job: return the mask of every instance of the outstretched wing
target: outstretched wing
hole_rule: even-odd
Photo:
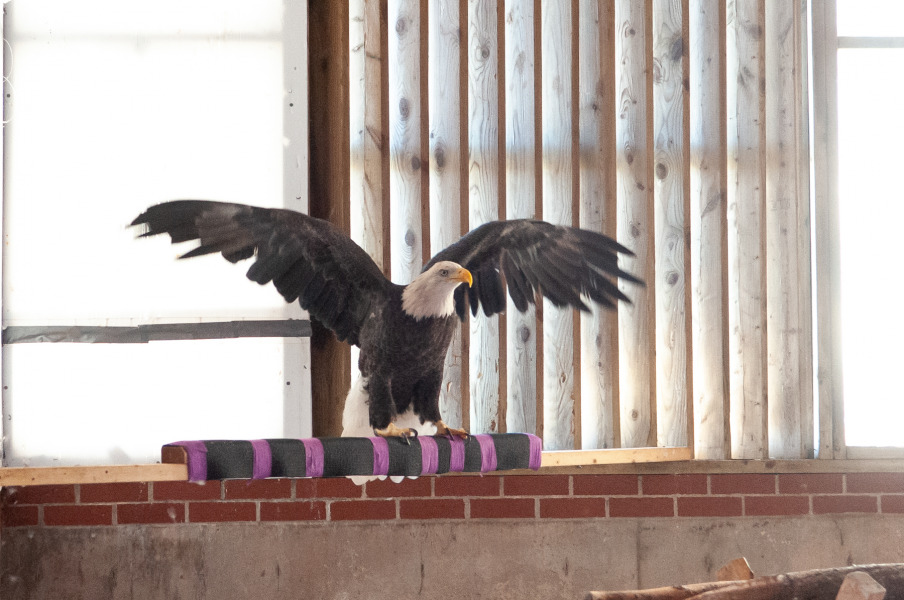
[[[629,250],[615,241],[597,232],[532,220],[491,221],[477,228],[434,256],[424,269],[441,260],[454,261],[472,272],[473,284],[470,288],[461,287],[456,290],[456,312],[464,320],[467,303],[475,316],[480,305],[487,316],[506,310],[503,275],[516,309],[523,312],[534,299],[537,290],[557,307],[569,306],[588,311],[582,295],[606,307],[613,307],[618,300],[630,302],[613,281],[615,277],[642,284],[641,280],[617,267],[618,253],[634,256]]]
[[[134,220],[132,226],[145,225],[146,231],[141,237],[167,233],[174,243],[199,239],[200,245],[179,258],[186,258],[219,252],[232,263],[254,256],[255,260],[247,272],[248,278],[262,285],[271,281],[287,302],[298,301],[312,316],[334,332],[339,339],[357,345],[361,325],[369,313],[373,299],[386,293],[391,284],[364,250],[329,222],[286,209],[262,208],[238,204],[193,200],[178,200],[152,206]]]

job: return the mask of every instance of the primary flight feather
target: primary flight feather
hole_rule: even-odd
[[[610,308],[629,299],[616,287],[615,277],[641,284],[639,279],[617,267],[617,254],[632,255],[628,249],[600,233],[533,220],[496,221],[483,224],[434,256],[412,282],[403,286],[390,282],[366,252],[345,234],[326,221],[289,210],[196,200],[175,200],[150,207],[130,224],[146,226],[142,237],[168,233],[173,243],[196,240],[200,243],[180,259],[220,252],[230,263],[254,257],[246,276],[261,285],[272,282],[287,302],[297,302],[341,340],[360,347],[359,361],[360,379],[355,387],[366,394],[369,425],[380,436],[414,436],[412,428],[396,426],[395,419],[412,408],[421,423],[434,423],[437,434],[467,435],[463,430],[449,428],[440,418],[439,399],[445,356],[458,320],[466,318],[468,306],[475,315],[479,309],[489,316],[504,311],[506,286],[516,308],[524,312],[540,293],[556,306],[588,310],[585,299]]]

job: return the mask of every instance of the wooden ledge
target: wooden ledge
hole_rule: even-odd
[[[37,467],[10,467],[0,468],[0,486],[17,486],[63,484],[165,481],[185,481],[188,477],[186,464],[145,464],[140,465]]]
[[[904,459],[798,460],[691,460],[689,448],[642,448],[581,451],[557,451],[543,452],[540,471],[522,470],[500,471],[483,474],[489,476],[549,474],[697,474],[764,473],[769,474],[895,472],[904,472]],[[185,452],[180,448],[171,448],[163,456],[164,464],[93,466],[33,467],[14,467],[0,468],[0,486],[16,486],[62,484],[167,481],[184,481],[188,479]],[[474,473],[454,473],[443,476],[468,476]]]

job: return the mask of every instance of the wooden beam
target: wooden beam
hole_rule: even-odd
[[[349,169],[349,0],[313,0],[309,3],[310,153],[310,214],[329,221],[346,232],[350,232],[349,202],[350,192]],[[337,436],[341,434],[341,417],[351,378],[350,346],[338,341],[332,333],[317,322],[312,322],[313,333],[311,343],[313,432],[315,436]]]
[[[670,448],[635,448],[575,451],[551,451],[542,453],[541,467],[608,464],[627,464],[651,462],[681,461],[691,459],[692,453],[690,447],[672,447]]]
[[[50,467],[12,467],[0,468],[0,487],[17,486],[62,484],[167,481],[186,481],[188,477],[186,464],[144,464],[137,465]]]

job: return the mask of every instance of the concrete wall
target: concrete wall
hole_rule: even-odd
[[[364,489],[327,481],[211,482],[205,485],[120,484],[104,486],[60,486],[4,490],[3,529],[0,539],[0,595],[4,598],[193,598],[227,600],[235,598],[349,599],[354,598],[581,598],[590,589],[625,589],[712,580],[721,564],[745,555],[758,574],[877,562],[904,562],[904,513],[899,512],[904,491],[901,474],[833,475],[794,475],[586,476],[474,477],[424,478],[397,486],[370,483]],[[532,505],[533,517],[481,516],[485,502]],[[673,513],[666,516],[617,516],[626,502],[642,507],[671,505]],[[683,516],[693,511],[728,512],[737,504],[740,514]],[[157,517],[170,523],[122,523],[142,514],[145,522]],[[806,510],[801,514],[751,515],[773,505],[773,513]],[[594,506],[603,506],[603,516],[579,516]],[[282,505],[281,520],[266,520],[278,514],[267,506]],[[392,514],[379,515],[372,506],[390,507]],[[294,506],[314,507],[308,512],[293,511]],[[37,523],[26,522],[36,512]]]

